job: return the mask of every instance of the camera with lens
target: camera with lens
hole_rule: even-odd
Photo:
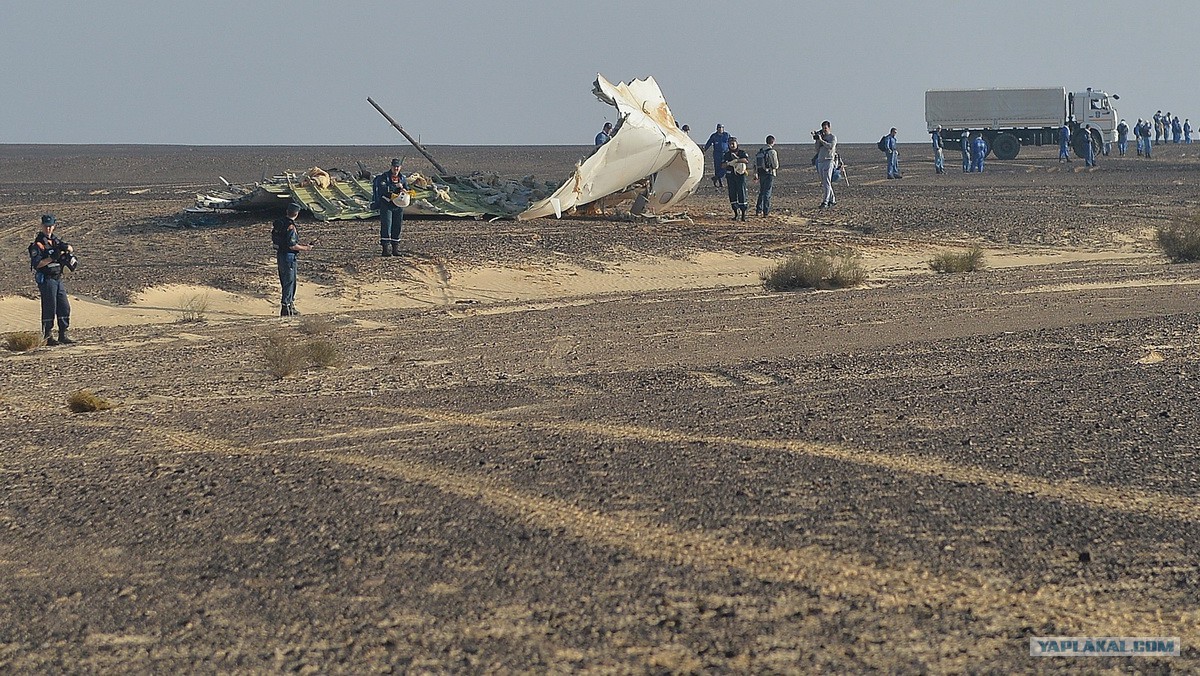
[[[811,134],[814,139],[819,139],[822,133],[818,130],[814,131],[812,131]]]
[[[73,272],[75,271],[78,265],[78,259],[69,249],[69,245],[61,241],[57,250],[57,256],[53,259],[62,266]]]

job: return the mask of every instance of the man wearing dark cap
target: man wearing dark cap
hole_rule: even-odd
[[[403,206],[398,205],[396,198],[402,192],[407,192],[407,183],[400,170],[402,164],[400,159],[392,159],[390,170],[377,176],[373,182],[373,196],[372,207],[380,211],[380,242],[383,256],[399,256],[399,244],[403,223]]]
[[[723,162],[724,155],[729,149],[730,134],[726,132],[722,124],[717,123],[715,132],[711,134],[705,145],[700,151],[705,152],[711,147],[715,150],[713,154],[715,169],[712,179],[714,186],[722,188],[727,169]]]
[[[297,277],[297,260],[299,252],[310,251],[315,244],[315,240],[307,244],[300,243],[295,221],[301,210],[300,204],[290,203],[286,210],[286,217],[274,220],[272,228],[272,244],[276,250],[277,266],[282,290],[280,317],[300,315],[294,305]]]
[[[595,146],[602,146],[611,140],[613,130],[613,126],[611,122],[605,122],[602,128],[602,131],[597,134],[595,138]]]
[[[70,308],[66,290],[62,282],[63,269],[74,270],[75,264],[72,247],[64,242],[55,235],[56,217],[51,214],[41,216],[41,229],[28,249],[41,301],[41,322],[43,338],[47,345],[70,344],[75,342],[67,334],[70,321]],[[57,341],[51,334],[56,319],[58,326],[58,336]]]

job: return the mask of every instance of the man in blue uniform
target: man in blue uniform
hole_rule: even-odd
[[[281,286],[281,307],[280,316],[292,316],[301,314],[295,309],[294,300],[297,278],[297,258],[299,252],[310,251],[316,243],[315,241],[305,244],[300,243],[295,221],[301,210],[300,205],[293,203],[287,207],[286,217],[274,220],[272,231],[272,243],[276,251],[277,265]]]
[[[1092,126],[1089,124],[1084,127],[1085,138],[1084,151],[1085,167],[1096,167],[1096,143],[1092,133]]]
[[[602,131],[597,134],[595,138],[595,146],[602,146],[611,140],[613,126],[611,122],[605,122],[603,126]]]
[[[731,137],[728,149],[722,159],[722,163],[729,171],[726,177],[730,202],[733,213],[733,219],[746,221],[748,206],[747,181],[750,168],[750,159],[746,151],[740,148],[736,137]]]
[[[392,159],[390,171],[379,174],[373,181],[372,207],[380,211],[380,243],[382,251],[381,256],[399,256],[399,243],[403,225],[403,207],[398,205],[393,201],[393,197],[408,189],[406,180],[400,171],[402,163],[400,159]]]
[[[715,132],[711,134],[705,145],[701,148],[702,152],[706,151],[712,146],[713,152],[715,171],[712,180],[715,186],[721,187],[727,170],[723,163],[723,158],[729,148],[730,134],[725,131],[722,124],[717,124]]]
[[[891,128],[889,133],[885,140],[887,164],[887,179],[898,179],[902,178],[898,165],[898,150],[896,138],[897,128]]]
[[[971,145],[972,149],[971,167],[972,171],[982,173],[984,170],[984,162],[989,149],[987,142],[983,137],[981,133],[975,135]]]
[[[937,125],[935,129],[931,132],[932,148],[933,146],[935,171],[938,174],[944,174],[944,164],[943,141],[941,135],[942,125]]]
[[[1129,127],[1123,118],[1117,126],[1118,138],[1118,144],[1119,156],[1125,156],[1127,150],[1129,130]]]
[[[43,339],[47,345],[70,344],[75,343],[67,334],[70,321],[70,307],[66,290],[62,282],[63,269],[74,270],[75,262],[73,248],[55,235],[56,217],[51,214],[41,216],[41,229],[28,249],[31,265],[39,291],[41,306],[41,324]],[[52,330],[57,319],[58,335],[57,341],[52,335]]]
[[[1174,144],[1179,144],[1181,140],[1183,130],[1182,128],[1182,124],[1178,116],[1174,116],[1171,121],[1172,139]]]
[[[1069,156],[1070,128],[1067,122],[1064,122],[1059,131],[1059,142],[1060,148],[1059,159],[1060,163],[1064,161],[1069,163],[1072,161]]]

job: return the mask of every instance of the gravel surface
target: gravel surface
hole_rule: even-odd
[[[837,244],[887,254],[974,243],[1011,255],[1061,256],[1061,264],[990,268],[968,275],[905,274],[846,291],[773,294],[751,286],[582,296],[534,307],[519,303],[366,311],[292,319],[248,319],[77,329],[80,345],[0,355],[0,672],[146,672],[860,672],[1191,671],[1200,667],[1200,474],[1196,462],[1200,362],[1196,268],[1158,258],[1152,229],[1195,208],[1197,158],[1184,146],[1166,146],[1153,161],[1110,158],[1092,173],[1057,164],[1052,149],[1025,148],[1016,162],[991,162],[985,175],[934,175],[925,145],[903,147],[903,181],[884,181],[881,154],[869,145],[844,149],[851,176],[834,211],[821,212],[807,147],[785,147],[773,218],[731,223],[720,193],[708,186],[686,204],[691,220],[653,225],[601,220],[414,221],[405,229],[406,265],[532,265],[565,258],[586,265],[715,251],[777,256]],[[285,169],[384,164],[399,148],[0,147],[0,296],[33,295],[24,250],[42,211],[55,211],[84,263],[70,291],[122,304],[147,287],[176,281],[268,296],[278,285],[246,262],[262,258],[264,216],[185,222],[177,214],[221,175],[236,183]],[[372,256],[374,223],[305,223],[305,232],[340,244],[306,258],[305,278],[337,287],[404,273]],[[433,148],[450,170],[564,176],[586,147]],[[1030,659],[1031,636],[1181,636],[1179,658]],[[344,358],[336,367],[305,366],[282,380],[269,373],[264,347],[270,337],[294,347],[325,340]],[[83,387],[117,404],[109,411],[73,415],[64,400]]]

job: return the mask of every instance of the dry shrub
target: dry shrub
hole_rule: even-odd
[[[861,258],[858,253],[847,249],[832,249],[827,251],[811,252],[792,257],[780,263],[773,268],[759,275],[765,288],[774,291],[784,291],[809,288],[816,289],[831,289],[852,287],[862,284],[866,278],[866,273],[861,263]]]
[[[180,314],[180,322],[186,323],[199,322],[205,321],[210,302],[208,294],[195,294],[184,299],[177,310]]]
[[[44,340],[42,335],[35,332],[24,331],[6,334],[4,338],[4,347],[8,350],[14,352],[25,352],[36,348],[44,344]]]
[[[324,367],[335,366],[341,365],[343,362],[340,350],[331,342],[327,340],[311,340],[304,347],[305,352],[308,359],[313,365]]]
[[[978,245],[963,251],[949,251],[940,253],[929,261],[930,268],[936,272],[943,273],[974,272],[982,269],[985,263],[983,250]]]
[[[264,357],[270,373],[280,379],[296,373],[307,366],[316,366],[325,367],[342,365],[343,360],[340,350],[331,341],[318,339],[299,344],[294,343],[291,338],[283,334],[273,334],[267,338],[264,348]]]
[[[277,378],[281,379],[297,372],[303,367],[305,360],[305,351],[304,346],[295,346],[287,336],[280,334],[273,334],[267,338],[264,348],[264,360],[267,365],[269,372]]]
[[[304,315],[297,327],[300,332],[306,335],[320,335],[329,333],[333,331],[334,324],[328,317],[320,315]]]
[[[1160,226],[1157,231],[1157,240],[1164,253],[1172,262],[1181,263],[1194,262],[1200,260],[1200,212],[1184,218],[1178,219],[1166,225]]]
[[[114,408],[114,404],[107,400],[94,394],[90,390],[82,389],[73,393],[68,397],[67,402],[68,407],[72,412],[79,413],[92,412],[104,410],[108,410]]]

